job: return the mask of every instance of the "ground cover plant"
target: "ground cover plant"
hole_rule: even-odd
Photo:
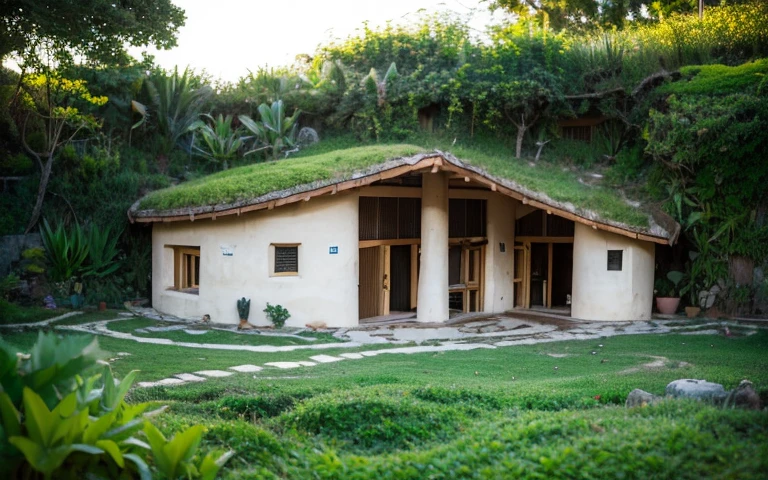
[[[683,478],[719,477],[760,478],[768,465],[764,449],[768,442],[768,422],[765,412],[721,410],[695,402],[673,401],[642,408],[625,409],[623,402],[634,387],[662,395],[667,382],[680,378],[704,378],[733,389],[744,377],[753,381],[764,403],[768,398],[767,332],[747,336],[697,335],[635,335],[458,352],[383,355],[292,370],[270,369],[173,387],[133,388],[127,401],[169,405],[168,412],[153,422],[167,438],[196,424],[208,431],[200,447],[208,449],[233,449],[236,453],[223,469],[222,478],[549,478],[556,477],[639,478]],[[262,354],[142,344],[100,336],[101,347],[112,352],[130,352],[111,363],[117,377],[139,368],[138,380],[156,380],[175,373],[250,363],[260,365],[268,361],[303,360],[319,352],[299,351]],[[31,333],[18,333],[4,339],[18,346],[31,345]],[[329,355],[352,350],[330,350]]]

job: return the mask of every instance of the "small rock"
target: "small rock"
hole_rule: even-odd
[[[668,384],[665,390],[666,395],[676,398],[692,398],[714,403],[719,403],[723,401],[727,394],[722,385],[697,379],[679,379]]]
[[[301,147],[305,147],[310,146],[319,142],[319,136],[316,130],[309,127],[302,127],[297,136],[297,142]]]
[[[728,395],[724,402],[724,407],[738,408],[752,410],[761,410],[761,401],[759,395],[755,392],[752,381],[746,380],[742,380],[736,389],[732,390]]]
[[[628,408],[641,406],[642,407],[654,404],[659,402],[662,398],[640,389],[633,389],[628,396],[625,405]]]

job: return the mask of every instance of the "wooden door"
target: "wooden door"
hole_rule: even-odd
[[[381,315],[382,281],[383,272],[380,252],[382,247],[378,247],[361,248],[359,251],[359,318],[361,319],[373,317]]]

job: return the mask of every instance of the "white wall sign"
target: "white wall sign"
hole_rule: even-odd
[[[223,256],[233,256],[234,254],[235,245],[220,245],[220,247]]]

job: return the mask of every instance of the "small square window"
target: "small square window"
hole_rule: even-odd
[[[607,271],[622,271],[623,261],[623,250],[608,250],[607,261]]]
[[[200,248],[195,246],[173,246],[174,256],[174,284],[172,288],[178,291],[186,293],[195,294],[199,294],[200,262]]]
[[[299,244],[273,244],[272,261],[272,275],[277,276],[293,276],[298,275]]]

